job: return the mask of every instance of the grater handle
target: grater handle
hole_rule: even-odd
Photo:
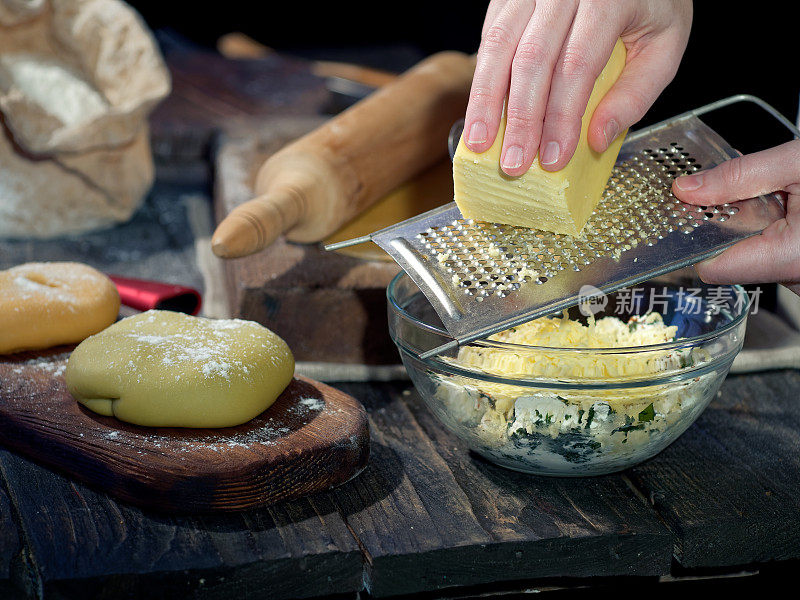
[[[738,94],[708,104],[691,111],[690,114],[697,116],[711,112],[730,105],[742,102],[749,102],[755,104],[768,113],[790,131],[795,138],[800,138],[800,129],[790,121],[774,107],[760,98],[749,94]]]
[[[692,116],[696,117],[713,112],[717,110],[734,104],[748,102],[756,105],[772,116],[776,120],[780,123],[792,134],[795,139],[800,139],[800,129],[774,107],[759,97],[749,94],[737,94],[705,105],[679,116]],[[776,197],[784,211],[786,210],[785,199]]]
[[[710,103],[688,111],[655,124],[645,129],[649,133],[683,119],[704,115],[734,104],[748,102],[755,104],[768,113],[790,131],[794,137],[800,139],[800,129],[790,121],[774,107],[765,101],[758,97],[750,94],[737,94]],[[630,134],[627,139],[636,138],[638,131]]]

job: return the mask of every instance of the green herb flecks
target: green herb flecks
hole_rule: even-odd
[[[595,414],[595,412],[594,405],[592,405],[589,410],[587,416],[586,425],[585,423],[585,428],[589,428],[594,418]]]
[[[629,415],[625,415],[625,424],[611,431],[612,435],[618,432],[622,432],[626,434],[631,431],[644,429],[644,423],[635,424],[633,418]]]
[[[655,411],[652,403],[643,410],[638,414],[638,420],[641,422],[645,422],[652,421],[655,417]]]

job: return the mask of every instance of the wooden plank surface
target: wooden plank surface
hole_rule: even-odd
[[[0,472],[0,598],[3,591],[10,583],[12,576],[12,562],[19,556],[21,549],[21,540],[9,496]]]
[[[169,96],[156,107],[150,118],[152,143],[155,157],[162,167],[204,159],[207,155],[214,133],[233,124],[259,117],[319,114],[330,103],[331,95],[325,84],[325,79],[312,73],[310,62],[281,55],[273,54],[257,60],[236,60],[228,59],[215,52],[199,48],[167,32],[161,31],[157,35],[172,78],[172,90]]]
[[[195,517],[160,515],[123,504],[6,451],[0,450],[0,471],[5,477],[14,503],[18,507],[32,565],[29,588],[37,596],[56,594],[69,598],[141,596],[152,598],[194,597],[199,598],[255,597],[267,590],[272,598],[289,598],[351,592],[361,588],[361,556],[356,543],[333,505],[323,497],[295,501],[267,509]]]
[[[136,594],[153,585],[158,597],[173,594],[201,598],[254,592],[268,586],[275,598],[355,591],[362,585],[362,568],[368,591],[377,596],[510,580],[611,575],[650,575],[668,572],[671,540],[644,503],[630,491],[619,477],[599,479],[590,484],[531,477],[508,472],[472,458],[437,423],[405,384],[354,384],[343,387],[367,403],[374,432],[371,463],[361,476],[331,492],[262,510],[236,514],[190,517],[160,515],[128,506],[8,453],[0,454],[0,466],[20,512],[33,568],[29,589],[75,597],[88,593]]]
[[[508,581],[627,575],[646,576],[669,573],[673,539],[660,517],[672,528],[683,565],[697,567],[797,557],[797,502],[790,497],[799,468],[796,464],[798,418],[793,418],[777,429],[769,427],[770,417],[786,413],[798,397],[800,374],[781,371],[751,378],[732,378],[698,424],[663,454],[626,474],[644,494],[635,494],[622,475],[576,480],[542,478],[506,471],[466,452],[463,444],[445,431],[405,383],[339,385],[366,403],[373,432],[371,463],[360,477],[331,492],[257,511],[197,518],[158,515],[122,504],[6,452],[0,452],[0,469],[14,506],[20,507],[20,520],[35,575],[30,587],[76,597],[87,591],[137,593],[152,585],[168,594],[202,598],[254,592],[268,585],[277,598],[359,590],[363,581],[374,596]],[[764,434],[753,443],[752,426]]]
[[[631,490],[621,475],[577,481],[542,478],[508,471],[471,456],[461,442],[444,430],[407,384],[342,384],[336,386],[362,399],[370,416],[373,441],[371,463],[359,478],[331,493],[366,554],[365,579],[367,590],[375,596],[406,594],[449,587],[528,579],[626,575],[647,576],[669,573],[673,540],[652,509]]]
[[[88,264],[103,272],[190,286],[203,291],[203,279],[196,262],[194,239],[184,199],[187,194],[201,195],[205,192],[202,181],[193,185],[177,186],[156,184],[140,209],[129,222],[112,228],[81,235],[44,240],[12,240],[0,239],[0,269],[31,261],[76,261]]]
[[[304,496],[330,488],[354,477],[368,460],[369,434],[364,408],[357,400],[331,387],[306,378],[295,378],[267,411],[242,425],[217,429],[153,428],[126,424],[114,418],[97,415],[76,402],[67,389],[64,374],[71,345],[40,352],[0,356],[0,443],[128,502],[165,511],[195,512],[240,510]]]
[[[775,371],[756,375],[731,376],[724,382],[721,391],[694,425],[679,439],[656,458],[628,471],[632,481],[652,503],[676,536],[675,558],[686,568],[719,567],[800,558],[800,377],[798,371]]]

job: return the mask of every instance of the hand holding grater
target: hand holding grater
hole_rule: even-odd
[[[724,139],[700,120],[699,116],[738,102],[753,102],[768,112],[799,138],[800,131],[772,107],[757,97],[742,94],[717,101],[628,135],[600,202],[579,237],[532,229],[464,219],[454,202],[363,237],[326,246],[330,250],[369,241],[377,243],[402,267],[429,300],[453,340],[421,355],[424,359],[520,324],[570,307],[586,299],[634,285],[706,259],[745,238],[757,234],[786,213],[777,193],[719,206],[700,207],[682,203],[670,192],[673,178],[715,166],[739,155]]]

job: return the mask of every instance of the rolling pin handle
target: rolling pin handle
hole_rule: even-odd
[[[245,203],[223,220],[216,230],[211,242],[213,253],[222,258],[235,258],[249,255],[259,251],[271,244],[281,235],[298,223],[303,213],[303,196],[298,191],[290,188],[281,188],[269,192]]]

